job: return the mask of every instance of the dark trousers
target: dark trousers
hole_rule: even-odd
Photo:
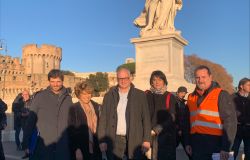
[[[53,144],[49,146],[47,146],[45,147],[43,143],[41,143],[40,139],[39,141],[36,147],[37,147],[34,153],[30,158],[30,160],[56,160],[56,152],[55,145]]]
[[[221,149],[221,136],[217,136],[202,134],[198,134],[199,133],[195,134],[191,134],[191,141],[190,139],[192,150],[192,159],[195,160],[212,160],[212,154],[215,153],[219,153]]]
[[[79,148],[81,151],[83,158],[84,159],[94,160],[94,155],[91,155],[89,152],[89,150],[88,145],[83,146],[79,147]],[[78,148],[74,147],[70,147],[70,159],[72,160],[76,160],[76,156],[75,153]]]
[[[158,148],[158,159],[156,160],[176,160],[176,150],[175,145],[171,146],[164,146],[164,148]]]
[[[117,134],[116,139],[114,143],[113,158],[115,160],[122,160],[124,156],[127,156],[127,141],[126,136],[118,136]]]
[[[17,147],[19,148],[21,143],[20,142],[20,137],[19,139],[21,128],[21,126],[17,126],[16,128],[15,126],[15,142]]]
[[[117,135],[114,143],[114,147],[113,152],[111,157],[108,156],[108,160],[110,159],[113,160],[123,160],[123,158],[127,159],[128,160],[144,160],[147,158],[143,157],[139,158],[141,159],[129,159],[128,156],[128,148],[126,136],[119,136]]]
[[[238,154],[240,145],[243,140],[244,146],[244,148],[245,160],[250,160],[250,134],[249,136],[250,132],[250,126],[248,127],[242,126],[238,126],[237,128],[237,132],[232,149],[234,152],[234,158],[236,159]]]
[[[186,144],[184,143],[184,139],[182,135],[177,134],[176,137],[176,147],[178,147],[181,142],[181,144],[185,152],[189,159],[190,160],[192,160],[192,157],[187,153],[185,148]]]
[[[174,141],[172,144],[167,141],[169,140],[158,136],[156,136],[152,138],[152,159],[155,160],[176,160],[176,148],[175,139]],[[174,140],[175,138],[175,136],[173,136]],[[166,144],[166,142],[168,143],[170,144]]]
[[[0,129],[0,160],[5,160],[4,152],[2,142],[2,132]]]
[[[68,150],[60,150],[60,152],[58,148],[61,146],[59,146],[54,143],[49,145],[45,145],[43,142],[43,141],[39,136],[37,143],[36,148],[33,155],[31,156],[29,160],[71,160],[69,156],[70,156]]]
[[[212,152],[211,154],[207,153],[203,153],[193,152],[192,155],[192,159],[195,160],[212,160]]]

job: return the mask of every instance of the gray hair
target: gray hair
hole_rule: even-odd
[[[121,71],[124,70],[129,74],[127,75],[131,76],[131,74],[130,70],[126,67],[121,66],[117,68],[116,72],[117,74]]]

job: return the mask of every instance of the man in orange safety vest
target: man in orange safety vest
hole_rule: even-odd
[[[193,160],[212,160],[212,153],[220,153],[220,160],[227,160],[229,157],[229,152],[233,143],[236,132],[237,122],[235,109],[232,101],[230,96],[227,91],[222,90],[222,89],[217,82],[212,81],[212,77],[210,69],[206,66],[203,65],[196,68],[194,72],[195,77],[196,87],[194,91],[188,97],[187,104],[189,109],[190,115],[190,134],[189,143],[186,147],[186,151],[191,155]]]

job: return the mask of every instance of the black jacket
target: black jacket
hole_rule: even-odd
[[[68,128],[69,140],[69,144],[71,155],[71,159],[74,159],[76,149],[81,149],[83,153],[83,159],[90,159],[89,148],[89,131],[87,121],[87,117],[79,102],[77,102],[72,105],[69,110],[69,117],[76,119],[81,119],[82,124],[81,125],[76,127],[76,126],[71,123],[70,123]],[[95,159],[100,159],[100,154],[99,145],[96,133],[94,136],[93,134],[94,146],[94,155]],[[97,125],[98,127],[99,115],[100,105],[95,102],[91,100],[91,102],[94,108],[96,116],[97,116]]]
[[[21,107],[21,119],[20,117],[22,129],[24,129],[26,121],[27,121],[29,110],[31,106],[31,99],[28,100],[24,102],[23,99],[17,104],[15,104],[19,106],[20,109]]]
[[[8,125],[7,124],[7,117],[5,112],[7,109],[7,105],[1,98],[0,101],[0,131],[4,129],[4,126]]]
[[[152,127],[150,128],[158,135],[152,138],[153,155],[152,156],[153,159],[161,159],[166,160],[171,159],[175,159],[176,137],[176,127],[175,123],[176,117],[176,108],[178,104],[177,103],[174,95],[166,91],[164,94],[157,94],[153,93],[150,91],[147,92],[147,98],[149,106],[151,118]],[[168,94],[171,94],[168,109],[167,108],[166,104],[167,98],[166,98]]]
[[[234,93],[232,96],[233,101],[235,105],[237,116],[238,124],[243,126],[247,124],[250,126],[250,95],[249,93],[248,97],[244,97],[242,96],[238,93]]]
[[[166,130],[174,136],[175,134],[175,129],[176,109],[177,105],[175,97],[172,93],[170,97],[169,108],[167,111],[166,106],[166,98],[167,94],[170,94],[169,92],[165,92],[164,94],[155,94],[151,92],[147,92],[147,98],[149,106],[151,118],[152,129],[158,134],[160,134],[163,130],[165,131]]]
[[[176,111],[176,126],[177,132],[180,131],[182,132],[182,135],[184,139],[184,143],[186,144],[188,140],[187,134],[188,136],[190,129],[189,115],[190,117],[189,113],[189,110],[185,103],[186,101],[185,99],[181,99],[176,96],[176,100],[178,105],[177,104]]]
[[[144,141],[150,142],[150,130],[151,128],[149,111],[146,96],[144,92],[140,90],[135,88],[131,85],[128,95],[128,100],[126,110],[127,131],[128,149],[128,155],[130,159],[137,158],[141,158],[142,154],[141,150],[141,146]],[[105,94],[102,107],[101,109],[101,113],[98,130],[98,138],[100,143],[105,142],[108,146],[108,152],[112,152],[114,148],[113,147],[116,135],[117,123],[117,107],[119,100],[118,86],[113,87]]]
[[[12,111],[14,114],[14,129],[17,129],[21,127],[22,125],[21,120],[22,118],[21,113],[22,115],[22,111],[24,107],[22,104],[22,94],[18,94],[14,101],[13,100],[12,107]]]
[[[236,134],[237,125],[237,121],[235,109],[231,97],[227,91],[222,90],[218,98],[218,104],[219,114],[221,119],[223,123],[223,135],[221,136],[217,136],[201,134],[193,134],[191,137],[191,142],[190,142],[192,146],[195,151],[203,153],[207,153],[220,152],[221,150],[226,151],[230,151],[232,145]],[[196,90],[192,93],[190,94],[197,94],[198,96],[197,104],[198,108],[199,106],[209,93],[214,89],[219,87],[218,83],[214,82],[212,82],[212,84],[208,90],[201,96],[200,96]]]

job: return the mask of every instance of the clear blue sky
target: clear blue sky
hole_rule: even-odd
[[[0,9],[0,37],[6,40],[8,47],[8,54],[12,56],[21,56],[22,52],[22,46],[29,43],[44,44],[52,44],[62,48],[63,52],[62,69],[81,72],[100,71],[114,71],[118,65],[123,64],[126,57],[135,57],[134,45],[130,44],[130,38],[137,37],[139,32],[137,28],[133,26],[133,21],[139,14],[143,8],[145,0],[0,0],[1,4]],[[233,76],[236,84],[241,77],[250,76],[249,37],[249,0],[183,0],[184,5],[182,9],[177,15],[175,23],[177,29],[182,30],[182,36],[189,41],[189,45],[185,47],[185,54],[196,54],[202,58],[207,59],[220,64]]]

